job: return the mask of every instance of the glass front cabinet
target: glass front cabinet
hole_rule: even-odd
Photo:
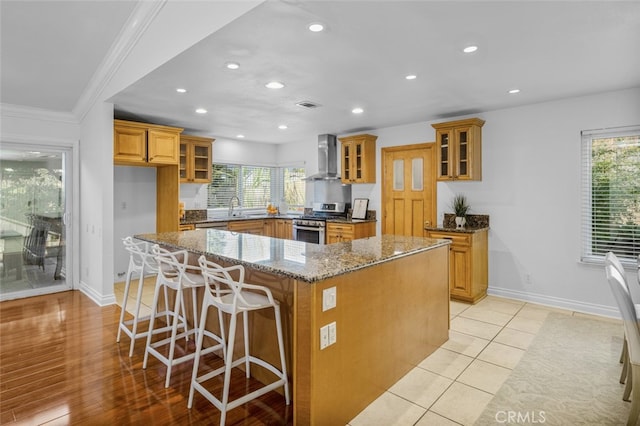
[[[209,183],[211,179],[212,161],[212,144],[215,139],[188,135],[181,135],[180,142],[179,174],[181,183]]]
[[[341,176],[342,182],[347,184],[358,183],[376,183],[376,149],[375,144],[378,136],[367,134],[362,134],[339,138],[342,147],[341,164]]]
[[[473,118],[464,120],[432,124],[436,132],[437,156],[438,171],[437,180],[443,181],[458,180],[482,180],[481,132],[484,120]]]

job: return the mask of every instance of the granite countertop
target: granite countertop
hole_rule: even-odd
[[[228,217],[226,216],[217,217],[209,219],[205,218],[193,218],[180,220],[180,224],[196,224],[201,223],[220,222],[239,221],[252,220],[275,219],[290,219],[299,218],[301,215],[279,215],[257,214],[253,215],[233,216]]]
[[[450,232],[465,233],[473,233],[488,230],[489,228],[489,215],[467,215],[467,221],[466,226],[460,229],[456,228],[455,219],[455,215],[451,214],[445,214],[444,217],[443,224],[435,227],[425,227],[424,229],[428,231]]]
[[[489,229],[489,227],[481,227],[475,228],[467,227],[459,229],[455,227],[447,227],[442,226],[438,227],[425,227],[424,229],[428,231],[444,232],[467,233],[474,233],[484,231]]]
[[[198,229],[193,231],[173,232],[157,234],[137,234],[135,238],[176,249],[185,249],[198,255],[204,254],[212,260],[219,260],[237,264],[311,283],[326,279],[377,264],[450,244],[450,241],[418,237],[408,237],[388,235],[359,239],[353,241],[326,245],[321,245],[213,229]]]

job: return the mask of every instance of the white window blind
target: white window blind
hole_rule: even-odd
[[[289,211],[302,211],[304,207],[305,187],[304,177],[306,170],[302,167],[273,167],[225,164],[214,164],[211,182],[208,187],[208,208],[228,208],[232,196],[238,196],[242,209],[264,209],[270,202],[278,207],[283,199],[289,205]]]
[[[601,261],[608,251],[612,251],[624,261],[634,264],[640,252],[640,126],[622,128],[597,130],[582,132],[582,246],[582,260],[588,262]]]

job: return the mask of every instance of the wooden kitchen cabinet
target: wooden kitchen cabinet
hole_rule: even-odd
[[[148,166],[167,165],[177,165],[179,158],[179,145],[180,135],[183,129],[165,126],[119,120],[114,120],[114,163],[118,165]]]
[[[188,135],[181,135],[180,139],[179,170],[181,183],[210,183],[212,166],[212,144],[215,139]]]
[[[342,182],[347,184],[358,183],[376,183],[376,144],[377,136],[365,134],[351,136],[339,138],[341,145],[341,178]]]
[[[352,241],[356,239],[369,237],[371,236],[375,236],[375,222],[347,223],[341,223],[327,222],[326,227],[326,243],[331,244],[341,242]]]
[[[276,237],[275,224],[275,220],[270,218],[268,218],[263,220],[263,233],[262,235],[270,237]]]
[[[179,181],[178,164],[179,142],[180,134],[183,129],[144,123],[133,122],[121,120],[114,120],[114,164],[122,166],[143,166],[156,168],[156,233],[179,231]]]
[[[289,240],[293,239],[293,233],[292,220],[288,219],[275,219],[275,230],[274,237],[282,239],[289,239]]]
[[[439,239],[451,239],[449,262],[449,274],[450,294],[451,298],[466,302],[475,303],[486,296],[488,283],[488,230],[483,230],[470,233],[438,231],[427,231],[427,237]]]
[[[179,227],[179,231],[184,231],[195,230],[195,224],[180,224]]]
[[[229,221],[228,223],[227,230],[235,232],[252,234],[259,235],[264,235],[264,219],[252,219],[250,220],[245,220]]]
[[[437,174],[437,180],[441,181],[462,180],[482,180],[481,131],[484,121],[477,118],[434,124],[431,125],[436,130],[437,162],[438,167]]]

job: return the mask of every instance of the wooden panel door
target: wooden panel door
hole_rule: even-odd
[[[151,129],[148,132],[148,162],[156,164],[179,164],[179,140],[180,132]]]
[[[114,128],[114,162],[117,164],[146,164],[147,151],[146,130],[143,128],[116,124]]]
[[[384,177],[382,189],[382,233],[409,236],[425,236],[424,226],[435,226],[437,213],[436,204],[436,172],[435,143],[430,143],[382,148],[382,166]]]

